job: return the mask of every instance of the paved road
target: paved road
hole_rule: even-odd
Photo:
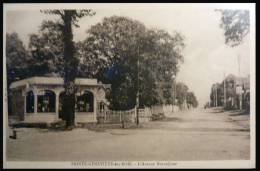
[[[45,161],[49,160],[53,161],[98,160],[174,160],[226,160],[249,159],[250,153],[249,116],[230,112],[222,112],[218,109],[209,109],[205,110],[199,109],[195,110],[175,113],[165,121],[155,121],[147,123],[142,128],[136,129],[110,129],[103,132],[97,132],[84,129],[74,129],[73,131],[59,132],[51,132],[47,130],[41,129],[24,128],[19,130],[18,135],[18,140],[8,139],[7,144],[8,160],[38,161]]]

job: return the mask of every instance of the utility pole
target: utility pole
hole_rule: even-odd
[[[223,105],[225,109],[226,107],[226,83],[225,78],[226,80],[225,75],[225,71],[224,73],[224,104]]]
[[[172,108],[172,112],[174,112],[175,100],[175,96],[176,92],[175,87],[175,83],[176,75],[174,75],[172,76],[173,80],[173,99]]]
[[[176,86],[176,76],[175,74],[174,87],[174,107],[176,104],[176,99],[177,95]]]
[[[214,107],[216,107],[216,94],[215,85],[214,83],[213,91],[214,97],[213,95],[214,99],[213,97],[214,100],[214,104],[213,102]]]
[[[215,95],[214,96],[214,102],[216,108],[218,106],[217,99],[217,95],[218,97],[217,92],[217,84],[214,84],[213,91]]]
[[[216,107],[216,97],[215,84],[213,86],[213,107]]]
[[[174,91],[174,79],[173,82],[173,89],[172,87],[173,91],[172,102],[172,112],[174,112],[174,96],[175,92]]]
[[[218,96],[217,98],[218,94],[217,91],[218,87],[217,89],[217,83],[216,85],[216,108],[218,105]]]
[[[238,68],[239,80],[239,107],[241,111],[242,109],[242,92],[240,90],[241,90],[240,87],[242,88],[242,80],[240,76],[240,55],[238,55]]]
[[[140,41],[138,45],[138,49],[137,64],[137,88],[136,103],[136,111],[137,109],[136,114],[136,124],[139,125],[139,61],[140,51],[139,47],[140,45]]]

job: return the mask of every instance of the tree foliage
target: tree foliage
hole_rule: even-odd
[[[7,77],[8,97],[8,112],[12,114],[11,101],[11,92],[9,89],[10,84],[14,81],[15,81],[26,78],[30,73],[28,69],[29,65],[30,65],[29,61],[31,60],[31,57],[25,47],[23,43],[20,39],[17,33],[7,33],[6,36],[6,65]]]
[[[176,85],[176,98],[178,103],[177,103],[180,108],[183,108],[183,106],[185,102],[187,95],[189,89],[187,85],[181,82],[178,82]]]
[[[47,20],[49,21],[43,21],[37,34],[32,34],[30,35],[29,48],[32,58],[31,63],[32,64],[30,69],[35,76],[54,75],[63,75],[64,60],[63,55],[63,45],[61,27],[58,23],[51,21]]]
[[[198,102],[196,97],[194,93],[195,92],[187,92],[187,104],[189,104],[193,107],[196,108],[198,106]]]
[[[56,15],[60,16],[61,21],[60,19],[59,22],[60,20],[59,24],[61,28],[65,28],[62,26],[64,26],[66,19],[67,21],[66,14],[67,13],[69,12],[71,14],[69,14],[71,19],[72,25],[76,27],[79,27],[78,23],[79,19],[80,19],[86,16],[93,16],[97,13],[91,9],[77,10],[69,10],[66,9],[62,10],[42,10],[40,11],[46,14]]]
[[[65,83],[65,92],[67,92],[67,102],[62,102],[62,110],[65,114],[63,119],[69,121],[68,126],[74,122],[75,87],[73,84],[76,76],[92,78],[96,78],[104,83],[110,83],[112,89],[109,98],[111,105],[114,109],[129,109],[135,106],[137,93],[139,90],[140,106],[149,106],[157,104],[171,104],[173,99],[173,81],[172,76],[178,73],[180,64],[182,63],[184,58],[182,53],[184,46],[184,37],[179,33],[170,34],[164,30],[156,29],[147,29],[141,22],[125,17],[112,16],[108,18],[104,18],[103,21],[92,26],[87,32],[87,37],[84,41],[78,42],[73,42],[72,26],[78,27],[77,23],[80,17],[87,15],[91,16],[95,14],[87,10],[81,14],[76,10],[48,10],[43,12],[49,14],[54,14],[60,16],[60,20],[56,21],[44,21],[42,24],[38,33],[30,35],[30,39],[28,52],[23,48],[18,48],[19,53],[27,55],[19,55],[28,59],[28,71],[30,71],[27,76],[53,74],[63,76]],[[176,95],[180,103],[183,103],[183,92]]]
[[[242,41],[243,43],[243,38],[248,34],[250,30],[250,26],[249,11],[247,10],[216,10],[221,12],[221,16],[222,14],[220,27],[223,29],[224,29],[225,41],[226,44],[231,46],[232,47],[239,45]]]
[[[8,88],[11,83],[11,82],[26,78],[27,76],[31,74],[31,72],[29,68],[31,67],[31,63],[32,57],[29,52],[26,48],[23,43],[20,39],[17,33],[13,32],[15,33],[7,33],[6,36],[6,57],[7,77],[7,82]]]
[[[64,47],[62,30],[62,26],[57,21],[45,20],[42,23],[38,32],[30,35],[29,42],[29,47],[28,52],[32,55],[32,59],[30,62],[32,67],[30,69],[32,73],[38,76],[51,75],[55,75],[64,76]],[[99,70],[100,63],[96,63],[94,62],[96,58],[91,58],[91,56],[87,54],[82,42],[73,42],[75,50],[74,57],[78,60],[77,73],[77,77],[86,77],[91,78],[95,76],[94,71]]]
[[[183,106],[187,104],[187,105],[191,105],[191,106],[196,108],[198,105],[198,101],[194,93],[195,92],[189,91],[189,88],[185,83],[181,82],[177,82],[176,87],[176,93],[177,105],[181,108],[179,109],[183,109],[187,107],[188,106]]]
[[[98,70],[93,73],[97,78],[103,82],[112,84],[112,92],[110,98],[111,103],[113,108],[118,109],[128,109],[135,106],[137,92],[140,91],[140,106],[148,106],[159,103],[160,99],[158,98],[160,93],[158,90],[160,83],[165,82],[171,82],[171,78],[178,70],[178,66],[181,61],[183,61],[182,50],[184,48],[183,37],[178,33],[171,35],[165,31],[156,29],[148,29],[140,22],[126,17],[112,16],[93,26],[87,31],[88,36],[86,40],[82,42],[83,53],[86,59],[93,59],[94,66],[99,66]],[[139,68],[138,65],[138,59],[139,61]]]

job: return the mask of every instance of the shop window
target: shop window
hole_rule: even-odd
[[[44,95],[38,95],[38,112],[44,112],[48,113],[51,112],[55,112],[55,94],[54,92],[49,90],[45,90],[43,94]]]
[[[82,95],[78,96],[77,95],[76,102],[76,111],[79,112],[93,112],[94,110],[93,111],[94,107],[93,109],[94,102],[94,98],[93,93],[92,93],[89,91],[85,91]]]

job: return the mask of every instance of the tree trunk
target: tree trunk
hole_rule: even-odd
[[[74,126],[75,116],[75,100],[76,102],[75,95],[76,90],[75,83],[77,65],[77,61],[74,56],[74,46],[73,41],[72,26],[72,22],[73,10],[65,10],[64,13],[64,28],[63,32],[64,48],[64,87],[65,91],[62,108],[62,112],[63,118],[66,122],[66,127],[72,127]]]

